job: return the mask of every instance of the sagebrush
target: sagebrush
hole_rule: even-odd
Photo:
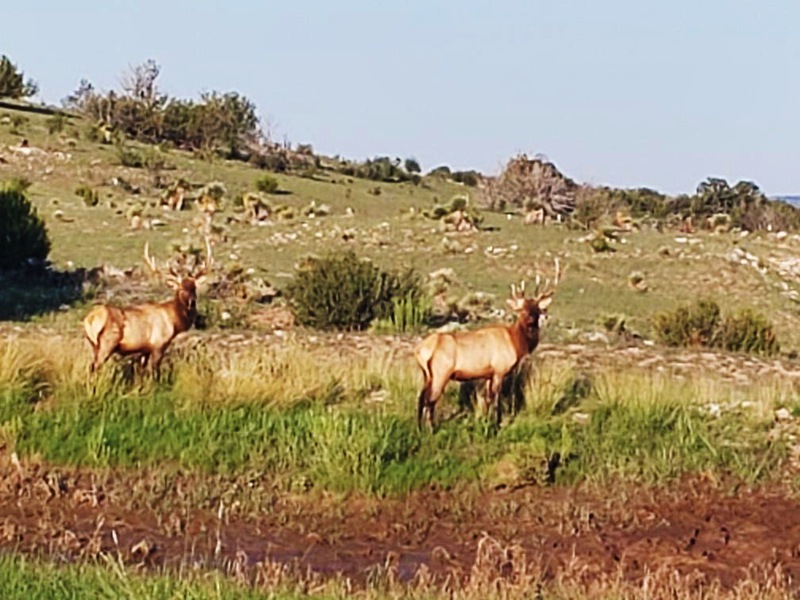
[[[376,319],[389,317],[394,309],[394,300],[401,298],[418,299],[422,293],[418,276],[412,271],[401,272],[384,270],[369,261],[361,259],[352,250],[341,254],[334,253],[320,259],[312,260],[307,268],[298,272],[286,290],[294,314],[300,324],[323,329],[364,330]]]

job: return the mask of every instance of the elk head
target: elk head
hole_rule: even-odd
[[[205,241],[206,255],[202,263],[197,263],[185,274],[180,274],[173,264],[168,264],[169,270],[168,274],[164,274],[154,258],[149,253],[149,243],[145,243],[144,250],[144,261],[155,275],[164,279],[168,286],[175,290],[175,304],[183,310],[192,323],[197,315],[197,286],[202,285],[213,262],[212,252],[210,240],[206,236]]]
[[[547,317],[547,310],[551,303],[557,286],[560,281],[561,275],[560,262],[556,257],[554,268],[554,277],[552,282],[548,279],[543,280],[540,274],[536,274],[536,284],[533,297],[526,297],[525,280],[521,282],[519,286],[511,285],[511,296],[507,301],[510,308],[518,315],[517,323],[529,340],[538,339],[539,328],[543,325]]]

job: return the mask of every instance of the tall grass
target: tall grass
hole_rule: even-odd
[[[281,591],[263,592],[237,585],[220,573],[205,574],[201,577],[187,573],[182,575],[168,574],[153,576],[143,576],[109,558],[102,563],[96,564],[58,565],[52,562],[36,561],[13,555],[0,555],[0,588],[4,600],[99,598],[121,598],[151,600],[181,598],[241,600],[263,598],[287,599],[303,597],[300,592]]]
[[[695,573],[685,575],[668,565],[654,571],[646,570],[640,578],[631,579],[620,569],[597,577],[587,576],[586,566],[577,560],[554,573],[545,561],[530,561],[519,546],[506,546],[487,536],[479,540],[474,564],[464,576],[436,580],[424,566],[409,580],[403,582],[393,564],[378,565],[370,571],[362,587],[343,577],[323,579],[318,575],[269,561],[247,568],[235,563],[224,565],[222,570],[213,572],[184,567],[176,571],[141,572],[106,554],[95,563],[59,564],[42,560],[32,560],[16,555],[0,555],[0,589],[5,600],[96,598],[121,598],[149,600],[180,598],[227,600],[288,600],[298,598],[335,599],[358,597],[367,600],[394,598],[486,600],[543,598],[570,600],[594,599],[665,600],[747,599],[774,600],[796,598],[796,591],[789,575],[779,567],[750,567],[735,585],[724,587]]]
[[[640,372],[578,374],[567,365],[550,365],[518,377],[524,392],[520,411],[498,430],[489,419],[473,418],[463,412],[441,422],[435,435],[417,431],[414,415],[417,378],[410,360],[376,352],[364,358],[314,354],[294,344],[268,349],[199,350],[173,356],[172,371],[161,381],[133,378],[110,366],[95,382],[87,383],[84,357],[35,342],[8,341],[0,346],[0,440],[22,454],[35,454],[50,462],[102,467],[171,464],[211,473],[230,473],[248,468],[293,485],[394,494],[429,485],[451,486],[461,481],[494,480],[502,466],[516,483],[627,480],[657,483],[691,472],[706,471],[754,482],[777,475],[787,451],[779,432],[771,430],[773,408],[794,403],[795,391],[777,381],[747,391],[704,378],[682,380]]]

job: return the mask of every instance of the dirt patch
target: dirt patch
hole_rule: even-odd
[[[257,509],[245,515],[226,505],[175,508],[176,502],[163,502],[165,495],[177,500],[183,488],[197,484],[196,478],[176,477],[162,494],[157,508],[131,506],[129,494],[146,475],[138,472],[116,473],[100,480],[88,472],[55,473],[42,466],[9,467],[0,480],[0,547],[76,560],[106,552],[143,566],[195,565],[213,567],[237,563],[245,570],[267,560],[289,564],[324,575],[342,574],[363,583],[373,569],[392,565],[401,579],[410,580],[423,564],[435,577],[466,577],[475,563],[478,546],[487,541],[516,549],[514,560],[531,562],[548,579],[568,571],[587,582],[616,574],[631,582],[641,582],[648,572],[666,569],[730,587],[751,577],[754,570],[774,572],[777,567],[796,582],[800,576],[800,503],[779,490],[740,490],[728,494],[705,480],[684,481],[663,489],[612,486],[607,492],[561,488],[528,488],[511,490],[414,493],[400,500],[354,496],[274,494]]]

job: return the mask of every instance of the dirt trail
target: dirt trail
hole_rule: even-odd
[[[522,560],[519,551],[542,572],[553,577],[566,570],[588,581],[619,571],[627,581],[640,581],[646,572],[666,568],[683,574],[702,573],[702,579],[732,586],[757,570],[772,571],[777,566],[800,581],[800,501],[773,490],[744,491],[728,496],[702,480],[685,481],[664,489],[614,487],[616,497],[580,489],[536,488],[457,493],[438,491],[415,493],[401,500],[352,497],[275,495],[257,511],[246,515],[202,508],[163,510],[127,507],[126,492],[136,486],[137,473],[116,474],[99,487],[89,473],[73,472],[55,477],[45,466],[10,468],[0,481],[0,547],[73,559],[95,556],[100,552],[118,553],[133,564],[175,566],[184,563],[214,566],[237,564],[245,570],[266,559],[306,568],[325,575],[340,573],[363,582],[371,568],[393,564],[402,579],[410,579],[422,564],[435,575],[468,574],[480,542],[488,537],[504,546],[519,546],[508,560]],[[178,479],[169,494],[178,497],[176,491],[197,481]]]

